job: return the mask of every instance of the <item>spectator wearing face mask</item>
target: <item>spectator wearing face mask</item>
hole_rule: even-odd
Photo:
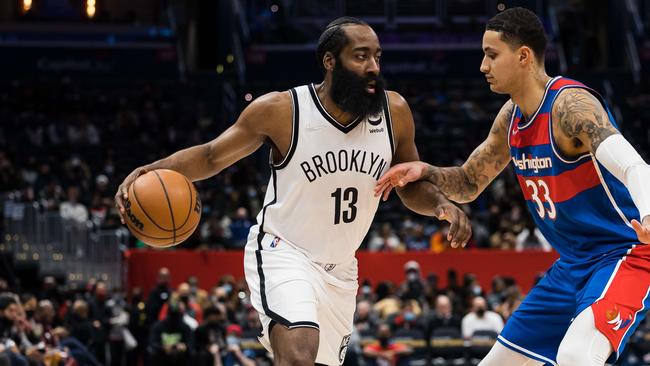
[[[379,325],[377,336],[377,342],[367,345],[363,350],[364,356],[370,361],[369,364],[380,366],[394,366],[399,363],[400,359],[412,353],[412,349],[404,344],[394,343],[392,340],[392,334],[389,324],[383,323]]]
[[[148,351],[152,359],[153,364],[163,366],[177,366],[190,365],[192,359],[194,347],[194,339],[192,330],[183,320],[183,316],[185,312],[185,304],[173,296],[169,302],[169,307],[167,315],[165,319],[154,324],[150,333]]]
[[[402,283],[401,287],[402,299],[411,299],[420,301],[424,301],[425,285],[424,281],[421,276],[420,267],[419,263],[413,260],[407,262],[404,266],[406,280]]]
[[[470,339],[475,332],[479,330],[493,331],[499,334],[505,325],[500,315],[487,309],[487,304],[485,298],[478,296],[472,300],[472,308],[470,312],[463,317],[461,324],[463,338]]]
[[[205,309],[204,316],[204,322],[196,329],[195,336],[198,366],[214,366],[216,357],[221,357],[220,351],[226,349],[226,344],[225,340],[226,334],[226,329],[224,321],[224,315],[217,306],[211,306]]]
[[[157,320],[161,309],[168,300],[171,292],[169,285],[170,279],[170,270],[164,267],[159,269],[156,287],[150,292],[145,308],[146,308],[148,321],[152,324]]]

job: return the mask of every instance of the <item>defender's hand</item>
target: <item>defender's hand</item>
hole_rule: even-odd
[[[645,244],[650,244],[650,215],[644,218],[642,223],[636,220],[632,220],[631,224],[634,230],[636,231],[639,241]]]
[[[418,161],[404,163],[398,164],[390,168],[378,181],[375,187],[375,197],[382,195],[385,202],[387,200],[390,192],[394,187],[403,187],[408,183],[420,180],[426,168],[426,163]]]
[[[436,209],[436,217],[440,220],[448,221],[451,225],[447,236],[447,240],[450,241],[453,248],[457,248],[460,246],[465,247],[472,234],[472,228],[469,220],[465,213],[458,207],[450,203],[441,203]]]
[[[125,212],[124,203],[128,198],[128,189],[133,182],[141,175],[146,173],[148,170],[143,167],[139,167],[129,174],[120,185],[115,196],[115,204],[118,209],[122,225],[125,224]]]

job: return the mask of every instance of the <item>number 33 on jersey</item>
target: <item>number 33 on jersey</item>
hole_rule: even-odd
[[[608,112],[611,122],[616,125],[605,103],[597,93],[578,82],[562,77],[557,77],[548,82],[543,100],[538,110],[528,119],[524,118],[519,108],[515,106],[508,133],[508,141],[515,172],[533,219],[545,237],[562,256],[568,260],[593,257],[638,243],[638,239],[630,223],[631,219],[638,218],[639,213],[624,185],[612,175],[589,154],[571,158],[564,156],[555,144],[553,135],[552,106],[557,95],[565,88],[583,88],[596,96]]]

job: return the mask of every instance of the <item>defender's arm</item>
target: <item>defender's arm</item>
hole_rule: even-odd
[[[569,89],[560,93],[552,111],[552,115],[564,137],[571,139],[578,145],[584,146],[585,150],[593,154],[602,165],[626,186],[635,204],[639,210],[641,223],[635,219],[631,222],[641,242],[650,243],[650,190],[647,185],[650,180],[650,168],[628,141],[624,138],[612,124],[600,101],[589,92],[583,89]]]
[[[471,226],[465,214],[445,197],[436,186],[427,181],[420,181],[397,188],[397,193],[404,205],[413,211],[423,215],[434,216],[441,220],[445,220],[451,223],[448,239],[452,242],[452,246],[465,245],[471,237]],[[393,159],[393,163],[411,162],[419,160],[419,155],[415,143],[415,128],[412,114],[408,105],[402,96],[394,92],[389,92],[389,99],[391,115],[393,122],[396,149]]]
[[[433,183],[450,199],[456,202],[463,203],[473,201],[487,186],[508,164],[510,157],[509,145],[507,141],[509,124],[515,105],[508,100],[503,106],[495,119],[487,139],[477,147],[464,164],[460,167],[437,167],[421,162],[416,162],[405,164],[400,164],[393,167],[380,179],[375,190],[377,195],[383,192],[385,200],[393,187],[400,187],[412,181],[427,180]]]

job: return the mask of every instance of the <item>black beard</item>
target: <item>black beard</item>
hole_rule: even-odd
[[[385,82],[381,75],[369,75],[361,77],[343,66],[341,62],[337,59],[332,75],[331,98],[341,110],[355,117],[374,115],[382,111],[384,94]],[[375,81],[375,93],[373,94],[366,91],[366,88],[371,81]]]

